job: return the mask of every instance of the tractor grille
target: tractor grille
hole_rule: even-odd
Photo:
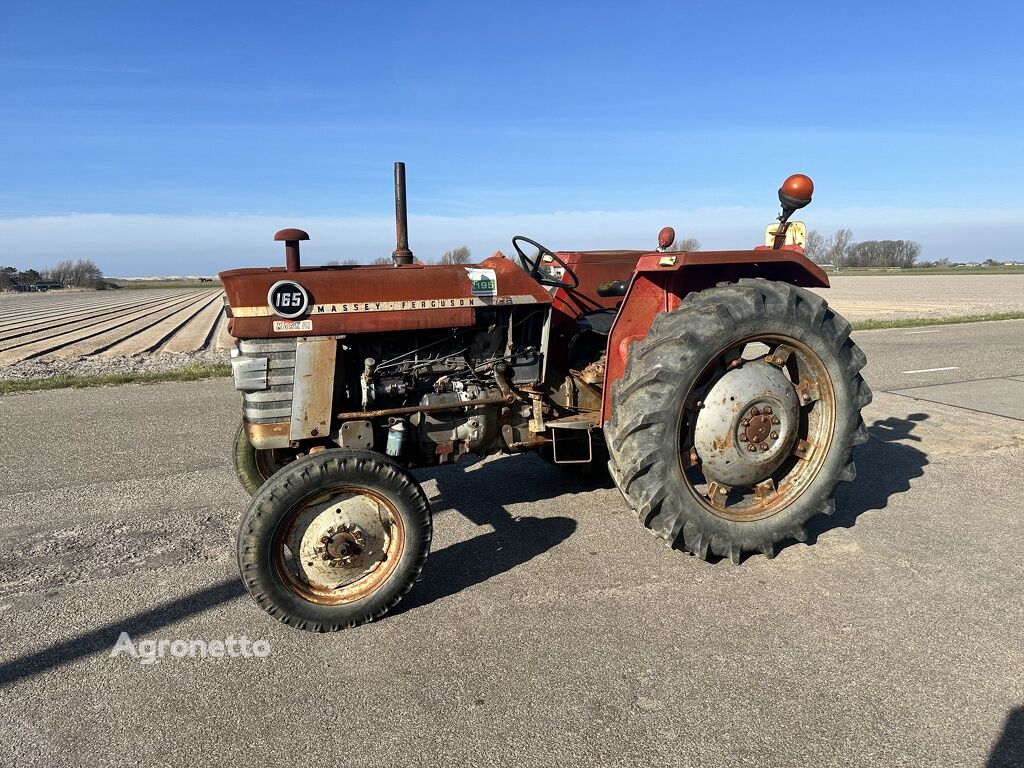
[[[296,340],[291,339],[277,339],[239,340],[238,345],[241,357],[266,359],[267,363],[266,379],[267,387],[261,391],[243,392],[245,421],[256,424],[286,421],[290,419],[291,411],[295,362]]]

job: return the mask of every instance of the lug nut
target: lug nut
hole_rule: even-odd
[[[770,420],[773,425],[777,425],[781,423],[778,417],[774,417]]]
[[[772,413],[772,408],[770,407],[766,407],[763,409],[763,413],[767,415],[771,415]]]
[[[753,452],[757,451],[757,445],[751,442],[748,446],[748,451]]]
[[[767,451],[768,447],[767,443],[761,443],[760,447],[761,451]]]
[[[742,442],[746,442],[748,439],[746,435],[747,434],[741,433],[739,436],[739,441]]]
[[[778,433],[774,431],[770,433],[770,438],[773,439],[777,439],[778,437]]]
[[[741,422],[741,426],[744,427],[748,427],[749,425],[749,419],[743,419]]]
[[[751,415],[758,415],[760,414],[760,410],[755,406],[750,411]]]

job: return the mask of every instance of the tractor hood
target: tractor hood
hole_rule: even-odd
[[[477,265],[410,265],[314,267],[290,271],[282,267],[236,269],[220,273],[230,308],[229,333],[236,338],[265,338],[349,334],[472,326],[478,311],[489,307],[528,304],[551,304],[551,295],[511,260],[496,255]],[[284,290],[305,292],[306,305],[296,315],[290,300],[276,311],[271,306],[271,293],[280,282]]]

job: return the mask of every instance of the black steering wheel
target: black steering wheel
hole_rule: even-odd
[[[579,286],[579,279],[566,262],[548,248],[533,240],[521,235],[517,235],[512,238],[512,244],[515,250],[524,270],[540,284],[568,290],[573,290]],[[545,255],[562,268],[563,272],[562,277],[569,279],[559,279],[553,276],[544,268],[542,262]],[[537,250],[536,255],[531,258],[525,254],[520,244],[525,242]]]

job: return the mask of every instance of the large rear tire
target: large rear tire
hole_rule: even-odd
[[[252,598],[273,617],[295,628],[312,631],[334,631],[365,623],[382,616],[406,594],[419,576],[428,554],[432,529],[428,500],[417,482],[407,471],[382,455],[367,451],[338,449],[321,451],[294,461],[275,474],[253,498],[240,524],[237,546],[238,562],[243,581]]]
[[[782,540],[806,540],[805,523],[814,516],[834,512],[834,490],[838,482],[855,479],[852,448],[868,440],[860,410],[871,401],[871,393],[859,372],[867,359],[849,337],[850,327],[821,297],[792,285],[760,279],[745,279],[687,295],[678,310],[657,315],[647,336],[630,345],[624,375],[611,389],[612,418],[604,427],[610,454],[609,470],[624,497],[646,527],[672,545],[707,559],[714,554],[740,562],[744,552],[760,551],[772,558]]]

